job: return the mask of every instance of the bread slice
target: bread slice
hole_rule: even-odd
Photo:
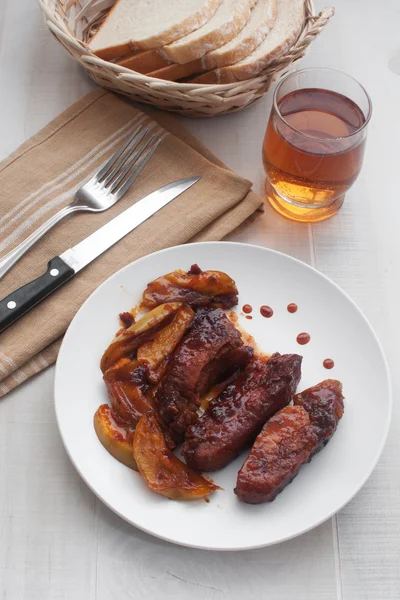
[[[174,81],[180,80],[195,74],[200,74],[204,72],[204,69],[202,65],[202,59],[200,58],[188,63],[183,64],[179,64],[175,63],[164,66],[152,71],[146,73],[148,76],[165,80]]]
[[[160,52],[164,57],[180,64],[187,63],[203,56],[207,53],[222,46],[236,36],[249,20],[252,8],[255,4],[256,0],[222,0],[221,4],[212,18],[202,27],[193,32],[162,48]]]
[[[132,55],[127,58],[123,57],[115,62],[120,65],[133,70],[139,73],[146,74],[155,70],[164,68],[169,64],[164,57],[160,55],[158,51],[153,49],[144,51],[138,54]],[[201,71],[195,71],[196,73]]]
[[[129,52],[115,58],[111,60],[117,63],[118,61],[127,60],[144,53],[144,52],[146,52],[141,49],[133,49],[135,50],[130,50]]]
[[[207,23],[215,13],[222,0],[117,0],[97,32],[89,42],[89,48],[98,56],[107,60],[118,58],[136,48],[148,49],[161,47],[189,34]]]
[[[139,71],[153,77],[174,81],[211,69],[236,63],[246,57],[262,43],[271,29],[275,21],[277,12],[276,4],[276,0],[258,0],[251,13],[249,20],[236,37],[226,44],[217,49],[206,54],[202,58],[182,65],[178,64],[161,65],[156,69],[152,71]],[[154,57],[150,64],[156,65]],[[140,65],[140,58],[135,64]]]
[[[263,70],[275,59],[285,54],[296,41],[300,33],[304,23],[304,0],[277,0],[277,15],[275,23],[272,29],[263,42],[250,54],[244,59],[230,66],[221,67],[207,72],[191,80],[191,83],[213,84],[216,83],[230,83],[245,80],[255,76]]]
[[[203,58],[203,66],[205,70],[213,69],[222,66],[235,64],[246,57],[258,47],[264,40],[274,25],[277,15],[277,0],[258,0],[250,15],[250,19],[238,35],[229,42],[218,49],[208,53]]]

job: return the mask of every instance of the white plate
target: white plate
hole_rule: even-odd
[[[391,410],[390,376],[380,343],[366,319],[350,298],[331,281],[305,264],[285,255],[256,246],[223,242],[185,245],[154,253],[131,264],[111,277],[92,294],[75,316],[64,338],[56,368],[55,401],[58,424],[67,451],[78,472],[99,498],[116,513],[140,529],[171,542],[198,548],[218,550],[239,550],[266,546],[294,537],[316,526],[334,514],[354,496],[370,475],[380,455],[387,435]],[[300,391],[329,377],[342,380],[345,397],[345,413],[332,440],[272,503],[254,506],[241,503],[233,492],[238,471],[246,456],[246,452],[224,469],[213,474],[214,481],[225,490],[212,494],[209,504],[203,501],[183,502],[171,501],[148,490],[141,477],[112,458],[98,441],[93,426],[93,415],[100,404],[108,401],[99,366],[100,358],[119,325],[118,314],[136,304],[147,283],[155,278],[178,268],[187,269],[196,261],[204,269],[223,270],[235,279],[240,293],[239,308],[246,303],[253,306],[253,320],[248,320],[241,316],[239,322],[254,336],[264,351],[285,353],[296,352],[304,356]],[[304,346],[297,345],[296,337],[299,332],[310,332],[311,342]],[[260,315],[259,307],[265,303],[274,309],[274,317],[267,319]],[[332,358],[336,365],[331,371],[321,366],[324,358]],[[290,314],[285,307],[293,301],[299,306],[297,313]]]

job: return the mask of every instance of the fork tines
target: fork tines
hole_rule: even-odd
[[[163,139],[164,132],[160,130],[150,134],[151,130],[157,125],[153,122],[148,125],[141,124],[136,127],[125,143],[108,161],[102,168],[96,176],[97,183],[109,193],[114,195],[117,199],[123,195],[140,173],[156,149]]]

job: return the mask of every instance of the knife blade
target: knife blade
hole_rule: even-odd
[[[47,266],[47,270],[43,275],[12,292],[0,301],[0,333],[27,312],[112,246],[174,199],[199,181],[200,177],[193,177],[176,181],[166,185],[151,193],[130,207],[73,247],[50,260]]]

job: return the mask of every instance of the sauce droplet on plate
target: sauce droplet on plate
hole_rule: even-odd
[[[332,369],[334,366],[334,361],[332,359],[328,358],[323,361],[323,366],[327,369]]]
[[[243,304],[242,311],[247,314],[252,312],[252,310],[253,310],[251,305],[247,304],[245,304],[244,306]]]
[[[260,312],[263,317],[267,318],[271,318],[273,315],[273,309],[270,307],[266,305],[264,305],[260,307]]]
[[[251,319],[254,318],[250,315],[246,315],[245,318],[247,319]]]
[[[297,341],[300,345],[304,345],[307,344],[310,340],[310,336],[308,333],[304,332],[303,332],[299,334],[298,335],[296,339]]]
[[[289,303],[291,304],[288,304],[287,309],[289,313],[293,313],[297,312],[298,308],[297,304],[293,303]]]

